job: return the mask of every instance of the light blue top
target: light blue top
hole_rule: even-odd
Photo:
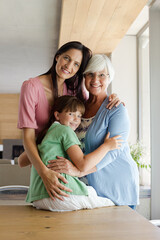
[[[132,158],[130,154],[130,150],[127,141],[129,135],[130,125],[127,109],[121,103],[118,107],[114,107],[110,110],[106,109],[108,97],[102,104],[95,117],[88,129],[86,134],[85,141],[85,155],[93,151],[103,143],[107,132],[110,132],[110,137],[121,135],[124,141],[121,149],[113,150],[108,153],[97,166],[97,171],[94,173],[88,175],[87,177],[89,185],[93,186],[97,192],[98,196],[106,197],[110,199],[117,205],[135,205],[139,204],[139,174],[137,166],[135,162]]]

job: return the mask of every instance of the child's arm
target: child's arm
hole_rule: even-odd
[[[111,138],[109,138],[109,133],[108,133],[105,139],[103,144],[93,152],[86,155],[84,155],[82,151],[78,145],[73,145],[67,149],[67,153],[69,156],[71,160],[75,165],[81,172],[86,172],[96,166],[110,150],[119,149],[120,149],[121,145],[122,139],[117,139],[120,137],[119,135]]]

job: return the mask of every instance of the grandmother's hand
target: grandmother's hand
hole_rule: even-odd
[[[108,109],[111,109],[115,106],[116,107],[121,103],[125,106],[124,102],[121,102],[121,101],[117,95],[117,94],[114,93],[110,95],[109,98],[109,102],[107,106]]]
[[[57,156],[57,160],[51,160],[47,162],[50,163],[46,166],[50,169],[58,173],[63,173],[67,174],[71,176],[75,176],[79,177],[81,173],[69,160],[62,157]]]

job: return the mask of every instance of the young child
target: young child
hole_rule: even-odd
[[[75,97],[71,96],[63,96],[58,98],[57,99],[53,107],[52,113],[47,127],[37,139],[39,153],[42,160],[45,165],[48,165],[48,161],[52,159],[56,159],[56,156],[61,156],[65,158],[69,158],[80,171],[86,171],[90,169],[100,162],[107,152],[116,148],[120,148],[122,140],[118,139],[121,136],[116,136],[110,139],[108,134],[105,139],[103,144],[93,152],[85,156],[79,146],[80,143],[74,131],[79,125],[81,121],[81,117],[85,110],[83,103]],[[76,177],[71,176],[66,174],[61,174],[67,179],[68,183],[64,185],[73,190],[69,193],[68,191],[69,197],[64,197],[64,200],[62,201],[57,198],[53,201],[49,196],[46,190],[43,182],[41,178],[38,174],[35,168],[32,165],[30,183],[30,187],[28,192],[26,202],[33,202],[33,206],[39,209],[43,209],[53,211],[69,211],[81,209],[90,209],[98,207],[115,205],[112,201],[106,198],[98,197],[95,190],[91,187],[86,185]],[[62,180],[59,181],[64,184]]]

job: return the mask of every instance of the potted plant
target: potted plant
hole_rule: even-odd
[[[140,141],[136,141],[138,142],[132,145],[130,145],[130,152],[133,159],[136,163],[139,170],[140,181],[140,185],[143,185],[142,180],[142,171],[143,169],[147,169],[147,170],[151,168],[151,165],[144,160],[145,154],[146,156],[145,148],[141,142]]]

